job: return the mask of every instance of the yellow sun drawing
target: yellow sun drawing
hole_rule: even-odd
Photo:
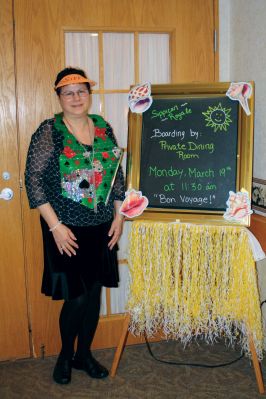
[[[208,107],[208,111],[202,113],[205,117],[205,121],[207,122],[206,126],[210,126],[210,127],[214,128],[214,132],[221,131],[227,131],[228,126],[229,126],[232,121],[230,117],[231,108],[227,108],[227,109],[222,107],[221,103],[219,103],[218,106]]]

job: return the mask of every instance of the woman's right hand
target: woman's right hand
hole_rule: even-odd
[[[72,231],[66,226],[63,224],[59,224],[54,231],[52,231],[53,236],[58,249],[62,255],[64,251],[69,257],[76,254],[75,248],[78,249],[79,247],[76,241],[76,238]]]

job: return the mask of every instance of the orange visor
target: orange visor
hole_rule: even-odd
[[[59,88],[60,87],[72,84],[85,83],[89,83],[91,87],[96,85],[96,82],[87,78],[84,77],[78,74],[70,74],[61,79],[55,87],[55,89]]]

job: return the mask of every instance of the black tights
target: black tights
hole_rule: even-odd
[[[85,358],[90,356],[90,347],[93,340],[99,318],[100,306],[101,284],[95,283],[88,292],[74,299],[64,302],[60,315],[59,322],[62,345],[61,355],[67,359],[73,358],[75,338],[78,337],[76,356],[79,358]]]

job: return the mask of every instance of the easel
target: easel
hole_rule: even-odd
[[[249,334],[245,334],[246,342],[249,347],[254,369],[259,392],[261,394],[265,392],[263,378],[260,364],[257,353],[257,350],[261,351],[262,340],[259,345],[256,340],[254,344],[253,333],[253,328],[258,338],[258,333],[262,338],[262,333],[257,332],[262,330],[259,328],[260,311],[258,294],[256,282],[256,273],[254,268],[255,264],[250,251],[250,255],[247,262],[241,267],[246,267],[246,272],[253,276],[252,285],[250,285],[250,291],[252,291],[254,296],[249,297],[250,302],[246,303],[247,294],[241,303],[245,305],[245,315],[241,312],[240,314],[236,314],[237,318],[236,320],[246,320],[248,331],[249,329]],[[161,224],[157,225],[156,223],[150,224],[143,222],[134,224],[135,238],[135,248],[138,249],[145,245],[145,240],[147,240],[146,244],[151,242],[151,240],[154,236],[154,232],[158,227],[158,234],[156,243],[160,241],[160,235],[171,234],[174,232],[169,233],[169,229],[176,229],[174,233],[176,233],[178,229],[186,229],[187,234],[189,234],[189,229],[191,229],[191,233],[201,234],[201,236],[204,240],[205,227],[200,228],[182,225],[183,226],[176,226],[172,225],[167,227]],[[122,328],[121,336],[116,350],[110,374],[112,378],[115,376],[129,333],[129,327],[131,320],[131,313],[127,313],[125,316]],[[142,274],[142,265],[145,264],[144,253],[141,249],[139,253],[134,254],[133,258],[136,265],[132,270],[135,274],[136,280],[140,284],[147,284],[147,280],[143,278],[143,280],[137,278]],[[249,248],[249,244],[246,238],[246,232],[243,230],[233,230],[234,238],[235,236],[237,245],[241,245],[246,248]],[[227,262],[235,271],[239,270],[238,258],[234,258],[236,255],[232,255]],[[247,314],[257,314],[257,324],[251,324],[250,319],[243,317]],[[228,231],[222,230],[223,235],[228,235],[229,242],[232,238],[232,231],[228,227]],[[138,304],[142,302],[143,298],[139,301],[139,295],[136,301],[133,294],[133,304],[138,308]],[[219,236],[217,236],[217,229],[213,228],[213,234],[215,234],[215,242],[219,241]],[[255,297],[254,308],[249,306],[253,299]],[[208,237],[212,234],[212,230],[209,226],[208,231]],[[156,268],[152,270],[155,281],[156,272]],[[239,299],[238,294],[234,297],[234,301]],[[189,251],[189,246],[187,246],[184,250]],[[158,252],[158,246],[153,250]],[[236,287],[236,292],[239,292],[238,287]],[[143,285],[140,292],[143,293]],[[256,349],[255,344],[259,346]],[[141,264],[141,268],[137,267]],[[232,302],[234,306],[236,302]],[[137,233],[141,231],[140,235]],[[134,282],[134,276],[132,281]],[[193,232],[192,230],[197,229]]]
[[[130,316],[129,314],[125,314],[122,330],[121,336],[116,350],[111,369],[110,374],[111,377],[115,377],[120,360],[124,350],[129,332]],[[252,361],[258,387],[259,393],[262,394],[266,391],[265,390],[263,379],[260,362],[259,362],[256,351],[254,345],[253,339],[251,333],[249,336],[249,344],[252,357]]]

